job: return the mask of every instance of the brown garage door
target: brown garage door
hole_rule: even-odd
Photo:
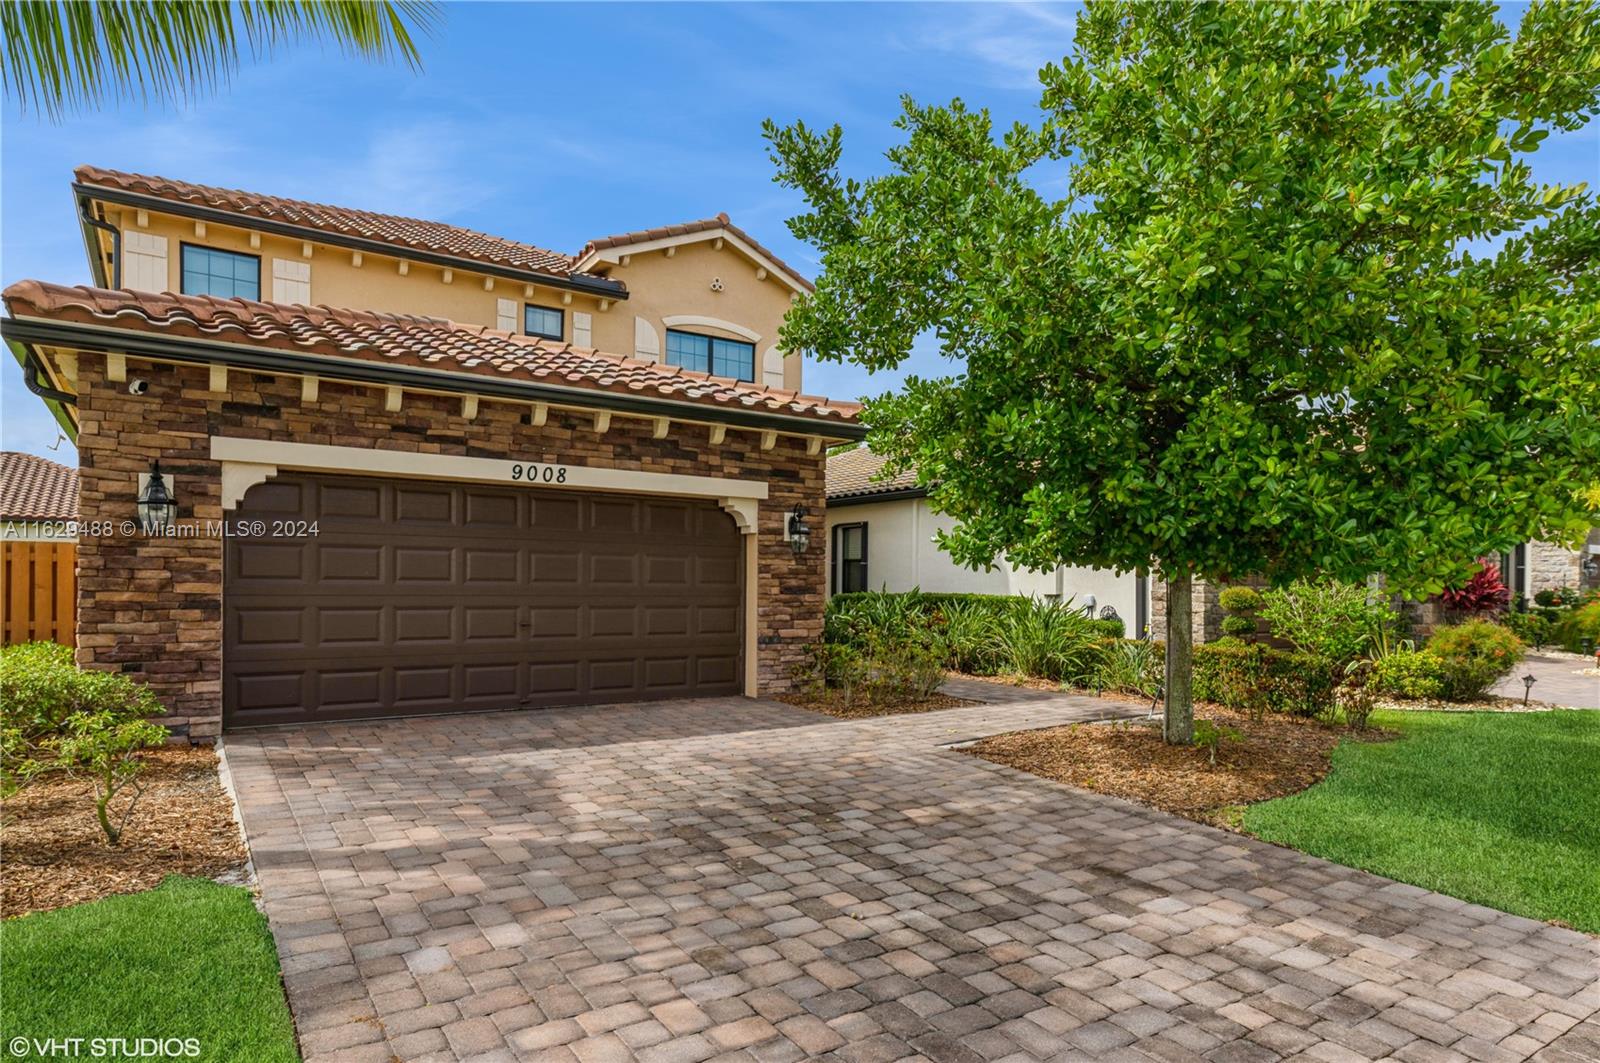
[[[232,536],[225,550],[224,722],[231,726],[727,694],[740,691],[741,543],[732,519],[711,502],[541,489],[507,489],[418,481],[286,475],[251,489],[236,513],[237,522],[315,522],[317,534],[292,537]]]

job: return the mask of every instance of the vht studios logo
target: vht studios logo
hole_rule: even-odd
[[[170,1059],[197,1058],[202,1051],[198,1038],[114,1037],[62,1037],[42,1038],[15,1036],[5,1041],[9,1056],[15,1058]]]

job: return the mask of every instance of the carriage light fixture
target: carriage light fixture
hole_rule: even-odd
[[[177,505],[175,496],[169,490],[157,459],[152,462],[146,482],[137,497],[137,512],[141,528],[149,535],[174,525],[177,515]]]
[[[811,536],[811,528],[805,521],[806,512],[805,508],[797,504],[787,518],[786,527],[786,538],[794,553],[798,557],[804,554],[808,548]]]

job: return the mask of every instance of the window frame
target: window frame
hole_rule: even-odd
[[[209,296],[215,298],[251,298],[237,295],[221,296],[208,292],[191,292],[186,290],[186,255],[190,249],[254,260],[256,269],[256,294],[251,301],[262,301],[262,255],[236,251],[220,247],[180,240],[179,269],[179,294],[189,294]]]
[[[757,359],[756,345],[753,341],[723,336],[717,336],[669,326],[665,328],[667,338],[662,353],[663,364],[675,365],[665,360],[670,352],[670,337],[674,334],[696,338],[707,341],[707,375],[749,383],[756,383]],[[723,374],[716,372],[716,350],[715,345],[719,342],[738,345],[749,348],[748,376]]]
[[[547,306],[542,304],[524,301],[522,315],[522,333],[529,336],[561,342],[565,340],[566,326],[566,313],[564,308]],[[531,308],[550,313],[556,314],[558,320],[557,333],[553,335],[548,333],[532,331],[529,327],[528,320],[528,313]]]
[[[831,594],[855,593],[844,589],[846,578],[846,564],[859,564],[861,574],[861,592],[870,588],[869,569],[869,541],[867,520],[836,524],[831,531],[830,572]],[[848,559],[843,556],[843,532],[860,529],[861,545],[859,559]]]

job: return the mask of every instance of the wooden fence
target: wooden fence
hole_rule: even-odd
[[[32,641],[55,641],[69,646],[74,644],[76,588],[75,568],[76,543],[8,541],[0,544],[0,606],[3,610],[3,644],[8,645]]]

